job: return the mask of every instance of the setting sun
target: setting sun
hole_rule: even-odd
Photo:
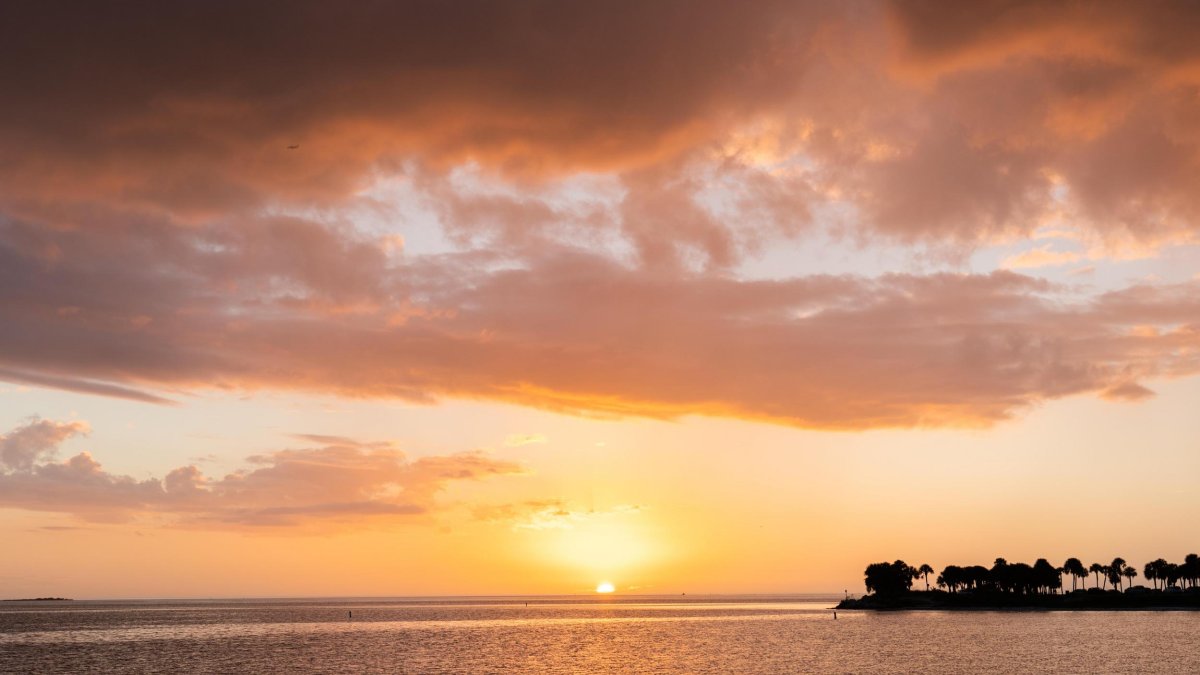
[[[612,583],[608,582],[601,582],[596,588],[596,593],[607,594],[615,592],[615,587]]]

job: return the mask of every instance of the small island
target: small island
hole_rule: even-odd
[[[4,599],[1,601],[6,602],[43,602],[52,601],[57,602],[68,601],[72,601],[72,598],[56,597],[40,597],[36,598],[26,598]]]
[[[1041,557],[1033,565],[997,558],[991,567],[950,565],[937,575],[931,588],[929,578],[935,570],[927,564],[913,567],[901,560],[870,564],[865,571],[866,596],[854,599],[848,597],[837,605],[837,609],[900,610],[977,610],[1000,609],[1057,610],[1105,610],[1200,609],[1200,556],[1190,553],[1180,565],[1161,558],[1145,564],[1141,574],[1152,583],[1150,587],[1132,584],[1139,571],[1119,557],[1106,564],[1096,563],[1086,566],[1077,558],[1070,558],[1058,568]],[[913,590],[912,585],[923,579],[924,590]],[[1063,577],[1070,577],[1069,591]],[[1093,587],[1086,587],[1090,578]]]

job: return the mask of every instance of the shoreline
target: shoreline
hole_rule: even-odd
[[[844,599],[834,608],[841,610],[901,611],[914,610],[955,611],[1085,611],[1094,610],[1105,611],[1122,610],[1145,611],[1189,611],[1200,610],[1200,592],[1167,593],[1152,591],[1128,594],[1115,591],[1075,591],[1067,594],[1029,595],[991,592],[981,593],[932,591],[914,591],[893,595],[869,595],[856,599]]]

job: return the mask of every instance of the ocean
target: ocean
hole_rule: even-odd
[[[889,612],[831,611],[838,597],[802,596],[541,597],[354,599],[18,602],[0,602],[0,673],[305,673],[749,673],[1200,673],[1200,612],[1177,611],[999,612]]]

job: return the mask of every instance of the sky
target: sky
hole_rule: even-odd
[[[0,597],[201,597],[591,593],[603,581],[622,593],[860,593],[866,563],[898,559],[935,566],[1026,560],[1178,559],[1200,548],[1191,524],[1200,509],[1200,42],[1200,10],[1191,2],[550,2],[129,2],[114,6],[49,1],[0,5],[0,289]]]

